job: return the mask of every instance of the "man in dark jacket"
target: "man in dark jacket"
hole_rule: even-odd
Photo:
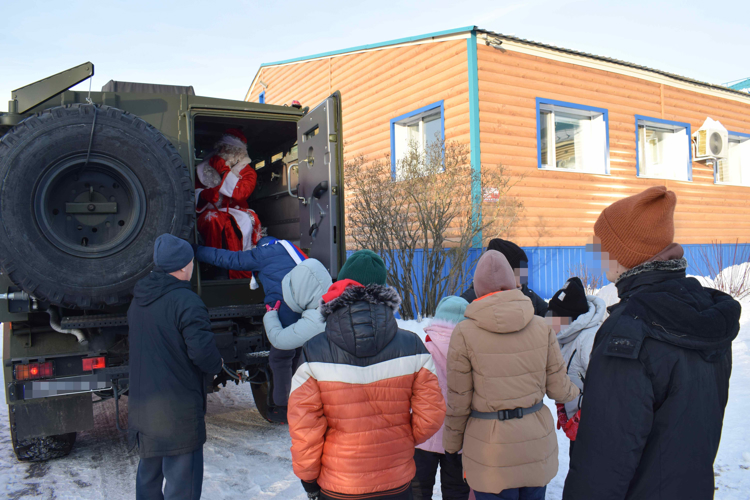
[[[267,236],[261,239],[255,248],[245,251],[231,251],[201,246],[197,247],[196,256],[198,260],[221,268],[237,271],[253,271],[263,287],[267,310],[277,309],[282,329],[300,320],[300,314],[293,311],[283,300],[282,282],[284,277],[299,263],[307,258],[297,247],[287,241]],[[273,422],[286,423],[287,406],[294,366],[295,366],[302,349],[283,350],[270,346],[269,363],[272,373],[272,395],[274,406],[268,410],[268,419]]]
[[[681,246],[673,242],[676,195],[660,185],[619,201],[604,210],[595,224],[595,235],[601,242],[602,258],[609,261],[608,279],[616,283],[620,302],[610,308],[611,314],[597,333],[586,377],[580,424],[563,495],[564,500],[616,500],[711,499],[714,493],[713,464],[719,444],[731,370],[731,343],[739,331],[740,304],[727,295],[711,288],[703,288],[697,280],[685,277],[687,264]]]
[[[530,299],[534,307],[534,314],[542,317],[546,316],[548,309],[548,304],[532,290],[527,286],[528,278],[528,258],[524,250],[514,243],[510,241],[499,238],[491,239],[488,245],[488,250],[494,250],[498,251],[504,255],[513,269],[516,276],[517,284],[521,289],[522,293]],[[473,284],[460,296],[470,303],[477,299]]]
[[[193,268],[193,250],[187,242],[169,234],[157,238],[154,249],[155,269],[135,285],[133,301],[128,311],[130,352],[129,425],[128,433],[131,444],[138,446],[140,459],[137,475],[136,496],[138,500],[163,499],[200,499],[203,476],[203,445],[206,440],[205,417],[207,376],[216,374],[221,370],[222,360],[215,344],[206,306],[192,290],[190,284]],[[167,481],[162,495],[163,479]]]

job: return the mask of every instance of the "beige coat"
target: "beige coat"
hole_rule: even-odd
[[[450,340],[447,365],[448,395],[443,444],[447,452],[457,452],[463,448],[463,466],[468,483],[474,489],[481,492],[496,493],[509,488],[546,486],[556,474],[558,466],[558,449],[552,414],[546,405],[539,411],[519,419],[501,421],[469,418],[472,409],[484,412],[530,407],[542,401],[545,394],[561,403],[572,401],[580,392],[568,377],[555,334],[542,318],[534,316],[533,304],[519,289],[490,294],[471,303],[465,311],[466,320],[457,325]]]

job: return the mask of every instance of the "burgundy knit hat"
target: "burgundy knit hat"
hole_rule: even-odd
[[[647,261],[674,242],[674,213],[677,199],[675,193],[662,186],[654,186],[636,195],[619,200],[603,210],[594,227],[594,233],[600,239],[603,252],[608,252],[610,257],[626,268],[632,268]]]
[[[507,259],[501,252],[494,250],[487,250],[479,260],[475,271],[473,283],[477,297],[481,297],[490,293],[499,291],[512,290],[517,288],[515,275]]]

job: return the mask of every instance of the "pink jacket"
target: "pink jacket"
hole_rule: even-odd
[[[434,320],[424,330],[427,335],[425,342],[426,347],[432,357],[436,370],[439,385],[445,400],[447,401],[447,354],[451,336],[455,326],[455,324],[442,320]],[[425,442],[417,446],[417,448],[427,451],[445,454],[442,444],[443,426],[430,438]]]

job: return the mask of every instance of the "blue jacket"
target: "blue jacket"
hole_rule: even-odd
[[[265,294],[265,304],[275,304],[278,300],[283,302],[282,279],[297,265],[283,245],[277,243],[275,238],[266,237],[260,240],[258,246],[248,251],[232,251],[201,246],[197,248],[196,256],[198,260],[220,268],[239,271],[254,271],[257,279],[262,286]],[[287,308],[279,313],[283,323],[295,322],[300,316]],[[296,316],[291,317],[289,313]]]

